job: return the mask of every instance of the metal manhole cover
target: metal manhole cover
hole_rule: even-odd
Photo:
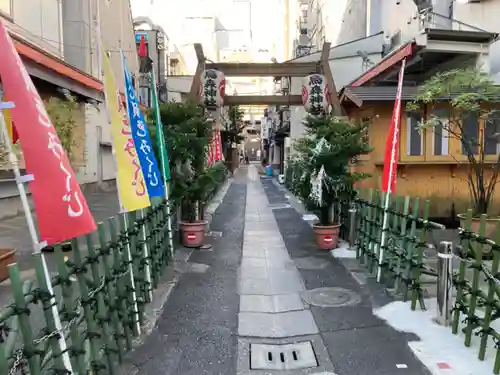
[[[335,307],[350,306],[358,304],[362,301],[361,297],[356,293],[346,289],[335,287],[323,287],[320,288],[309,290],[302,293],[302,299],[307,303],[314,306],[323,307]]]
[[[297,268],[302,269],[309,270],[325,269],[330,263],[328,260],[314,257],[301,257],[297,258],[294,258],[293,260]]]
[[[271,204],[268,206],[272,209],[271,210],[277,209],[281,209],[290,208],[291,206],[290,204],[282,203],[278,203],[276,204]]]
[[[277,345],[261,344],[250,344],[250,370],[288,370],[308,368],[313,367],[317,367],[318,363],[311,341],[292,344],[281,344]]]

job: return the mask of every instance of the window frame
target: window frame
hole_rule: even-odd
[[[446,129],[442,128],[443,131],[441,135],[441,147],[446,146],[446,151],[445,155],[441,150],[441,154],[435,154],[436,138],[436,133],[434,127],[428,127],[426,137],[426,142],[428,146],[426,149],[426,161],[439,161],[443,162],[445,161],[454,160],[453,156],[451,138],[448,133]],[[426,121],[430,121],[433,117],[437,117],[442,123],[442,119],[444,119],[448,122],[450,118],[450,109],[448,105],[443,105],[430,108],[426,111]],[[448,111],[448,117],[446,118],[443,116],[436,116],[437,111]],[[444,139],[448,139],[445,143]]]
[[[412,114],[417,114],[420,116],[420,120],[424,120],[425,112],[420,109],[413,111],[404,111],[404,115],[401,116],[401,131],[400,138],[401,140],[399,150],[399,160],[402,162],[421,162],[425,161],[425,136],[426,130],[422,130],[420,135],[421,141],[421,155],[410,155],[410,151],[411,133],[412,133],[410,128],[411,124],[410,118]]]
[[[494,154],[486,154],[486,149],[485,151],[485,155],[484,157],[485,161],[492,162],[497,162],[500,152],[500,140],[498,141],[496,145],[496,153]],[[482,131],[482,146],[484,147],[486,146],[485,142],[486,142],[485,136],[486,138],[486,129],[490,116],[488,118],[483,120]],[[491,117],[496,119],[498,122],[496,125],[498,130],[500,131],[500,113],[496,113],[491,116]]]

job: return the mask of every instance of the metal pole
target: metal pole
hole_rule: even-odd
[[[14,103],[8,102],[4,103],[0,101],[0,130],[4,140],[8,153],[9,161],[12,167],[19,193],[20,198],[27,222],[28,226],[28,230],[32,241],[33,249],[34,253],[40,253],[46,242],[40,243],[37,232],[32,213],[30,208],[24,183],[30,180],[27,176],[21,176],[18,159],[12,147],[10,138],[3,113],[4,109],[14,108]],[[62,359],[66,370],[73,375],[72,367],[63,330],[52,284],[50,274],[44,254],[42,252],[41,258],[47,289],[50,295],[51,312],[54,320],[55,327],[59,333],[57,340],[62,353]]]
[[[352,207],[348,210],[349,214],[349,246],[351,249],[355,246],[356,238],[356,227],[355,229],[356,223],[356,212],[357,212],[356,208]]]
[[[452,298],[452,286],[453,258],[452,249],[453,245],[452,242],[446,241],[441,241],[438,250],[438,257],[437,270],[438,274],[437,291],[437,322],[445,326],[449,324],[451,316]]]

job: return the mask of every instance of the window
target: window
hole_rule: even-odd
[[[487,155],[497,155],[500,151],[500,114],[492,114],[485,123],[484,140],[484,153]]]
[[[422,114],[417,112],[407,112],[406,133],[406,148],[407,156],[419,156],[423,155],[423,135],[420,129],[419,130],[419,125],[422,121]]]
[[[3,13],[8,15],[12,15],[12,0],[0,0],[0,13]]]
[[[439,109],[432,111],[431,115],[436,125],[432,127],[433,135],[432,141],[433,140],[432,145],[433,155],[449,155],[449,136],[448,132],[449,110],[447,109]]]
[[[461,148],[464,155],[474,155],[478,153],[479,133],[479,129],[478,116],[472,114],[465,118],[462,122],[462,134],[461,138],[462,142]]]

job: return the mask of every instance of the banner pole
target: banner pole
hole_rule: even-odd
[[[168,236],[170,251],[170,255],[172,256],[174,251],[173,242],[172,225],[171,214],[171,210],[169,198],[170,194],[170,189],[169,182],[166,177],[166,168],[165,163],[168,163],[167,155],[165,155],[165,149],[166,145],[163,138],[163,140],[160,140],[160,156],[162,167],[163,183],[164,181],[165,198],[167,202],[167,224],[169,232]],[[159,127],[163,126],[161,121],[158,100],[156,83],[156,79],[153,66],[151,73],[152,83],[152,89],[154,92],[155,103],[153,103],[155,106],[155,118],[156,126]],[[161,129],[161,136],[164,137],[163,129]],[[157,133],[158,136],[158,130]]]
[[[41,251],[45,244],[39,242],[38,235],[29,204],[24,183],[30,180],[29,178],[21,176],[18,159],[12,147],[3,112],[4,109],[14,108],[16,104],[8,102],[0,102],[0,126],[2,135],[8,152],[9,160],[12,166],[23,209],[26,219],[33,247],[34,253],[41,253],[41,258],[46,284],[47,290],[50,294],[51,312],[53,316],[55,328],[59,333],[58,338],[58,342],[62,355],[63,364],[69,373],[73,375],[73,371],[68,351],[67,350],[67,344],[64,335],[53,288],[45,256]]]
[[[96,12],[97,14],[96,19],[97,25],[96,29],[97,33],[97,51],[98,57],[99,77],[103,83],[105,83],[102,62],[102,52],[101,36],[100,13],[100,2],[98,2]],[[139,319],[139,313],[135,288],[135,284],[133,266],[130,261],[128,266],[132,291],[133,306],[134,312],[135,326],[136,334],[140,336],[141,330]],[[124,209],[121,196],[118,170],[118,164],[116,160],[116,151],[113,143],[112,148],[112,153],[115,161],[117,194],[119,204],[120,212],[124,214],[125,227],[128,228],[128,218]],[[105,105],[108,124],[111,124],[111,119],[108,106],[108,100],[106,90],[104,90],[105,98]],[[130,244],[127,244],[126,248],[127,254],[130,260],[132,260],[130,248]]]
[[[406,62],[406,59],[403,59],[399,76],[398,77],[398,83],[395,106],[393,112],[393,117],[392,121],[394,125],[393,137],[392,141],[388,175],[387,180],[387,190],[383,207],[384,207],[384,213],[382,227],[382,232],[381,241],[379,249],[379,254],[377,274],[377,282],[381,282],[381,277],[382,269],[381,265],[383,261],[385,250],[388,240],[389,220],[390,197],[392,192],[392,183],[396,177],[394,172],[397,167],[397,150],[399,138],[399,132],[401,112],[401,106],[404,74]]]

